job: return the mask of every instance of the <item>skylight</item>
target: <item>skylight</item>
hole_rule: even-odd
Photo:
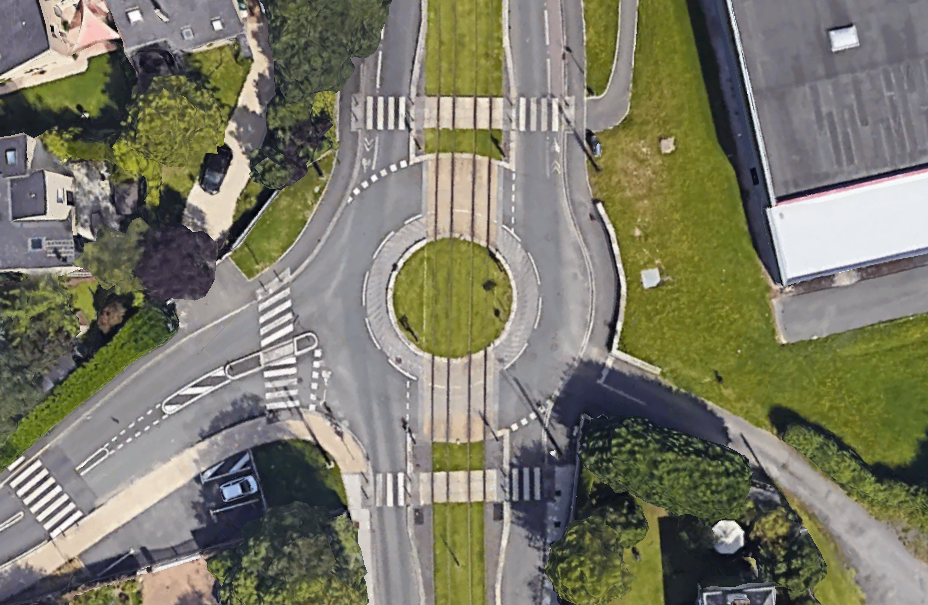
[[[856,26],[852,25],[846,26],[829,30],[829,35],[831,46],[831,50],[836,53],[842,51],[858,47],[860,45]]]
[[[137,23],[143,20],[141,12],[139,8],[135,8],[127,11],[127,16],[131,24],[132,23]]]
[[[223,29],[223,24],[220,18],[216,18],[212,20],[212,26],[214,30],[215,31],[219,31]]]

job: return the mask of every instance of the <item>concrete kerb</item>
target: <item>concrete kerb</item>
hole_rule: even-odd
[[[416,99],[418,95],[419,82],[422,62],[422,58],[425,52],[425,48],[427,32],[428,10],[428,0],[420,0],[420,21],[416,52],[414,57],[414,61],[409,93],[411,99]],[[408,141],[410,163],[414,162],[416,156],[415,151],[416,147],[415,142],[415,137],[416,125],[413,118],[413,128],[409,134],[409,143]]]
[[[510,7],[510,0],[502,0],[502,27],[504,50],[506,60],[507,74],[509,82],[509,98],[518,98],[518,92],[515,84],[513,56],[510,35],[510,25],[509,21]],[[512,159],[509,169],[515,172],[517,166],[516,161],[519,135],[514,129],[510,133],[510,155]]]
[[[361,443],[352,432],[342,428],[340,439],[328,420],[320,414],[301,410],[300,418],[270,424],[262,417],[243,423],[196,444],[155,468],[142,478],[90,513],[79,523],[70,528],[53,541],[48,541],[3,566],[0,571],[5,570],[21,562],[39,573],[49,575],[96,544],[111,532],[123,526],[147,510],[163,497],[175,491],[194,478],[202,467],[211,465],[227,457],[229,446],[240,449],[280,440],[294,438],[315,442],[335,460],[343,474],[371,475],[370,460]],[[0,589],[0,599],[7,599],[18,593],[8,589],[20,592],[29,587],[13,587],[6,585]],[[153,494],[152,485],[157,486],[157,494]],[[372,562],[366,562],[370,569]]]
[[[620,0],[620,2],[616,17],[618,22],[613,62],[606,88],[602,94],[586,98],[589,100],[598,100],[603,98],[608,91],[614,78],[617,66],[619,53],[619,39],[621,35],[621,2],[631,0]],[[583,48],[586,49],[586,37],[585,0],[580,0],[581,8],[581,18],[583,26]]]

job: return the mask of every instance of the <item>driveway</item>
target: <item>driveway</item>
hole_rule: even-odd
[[[204,231],[217,241],[231,229],[237,200],[249,181],[250,171],[249,153],[262,145],[266,133],[265,108],[273,93],[268,94],[267,83],[273,83],[272,65],[266,25],[260,14],[249,14],[245,24],[248,43],[253,52],[253,62],[234,111],[225,131],[225,143],[232,150],[233,158],[219,191],[214,195],[207,194],[200,186],[199,182],[195,183],[188,196],[184,222],[191,230]]]

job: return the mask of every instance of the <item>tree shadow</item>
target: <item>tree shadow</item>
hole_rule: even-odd
[[[265,411],[261,403],[263,399],[255,393],[245,392],[233,400],[230,405],[213,417],[207,426],[200,430],[199,435],[200,441],[205,440],[221,432],[265,415]]]
[[[244,153],[249,154],[255,150],[261,148],[267,133],[267,122],[264,116],[245,107],[239,106],[233,111],[230,121],[234,138],[239,141]]]

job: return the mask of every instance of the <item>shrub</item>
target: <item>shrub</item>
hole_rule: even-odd
[[[76,369],[67,379],[55,387],[49,397],[34,410],[19,422],[17,429],[0,448],[0,467],[7,466],[76,408],[92,396],[115,377],[127,366],[152,350],[166,343],[176,329],[176,325],[163,311],[148,305],[130,318],[109,344],[102,348],[85,364]]]
[[[832,438],[804,425],[794,424],[787,428],[781,436],[784,441],[805,456],[825,474],[844,488],[853,497],[870,508],[872,512],[884,518],[902,518],[916,526],[923,532],[928,531],[928,492],[922,487],[909,485],[898,479],[877,477],[870,467],[852,450],[839,444]]]

